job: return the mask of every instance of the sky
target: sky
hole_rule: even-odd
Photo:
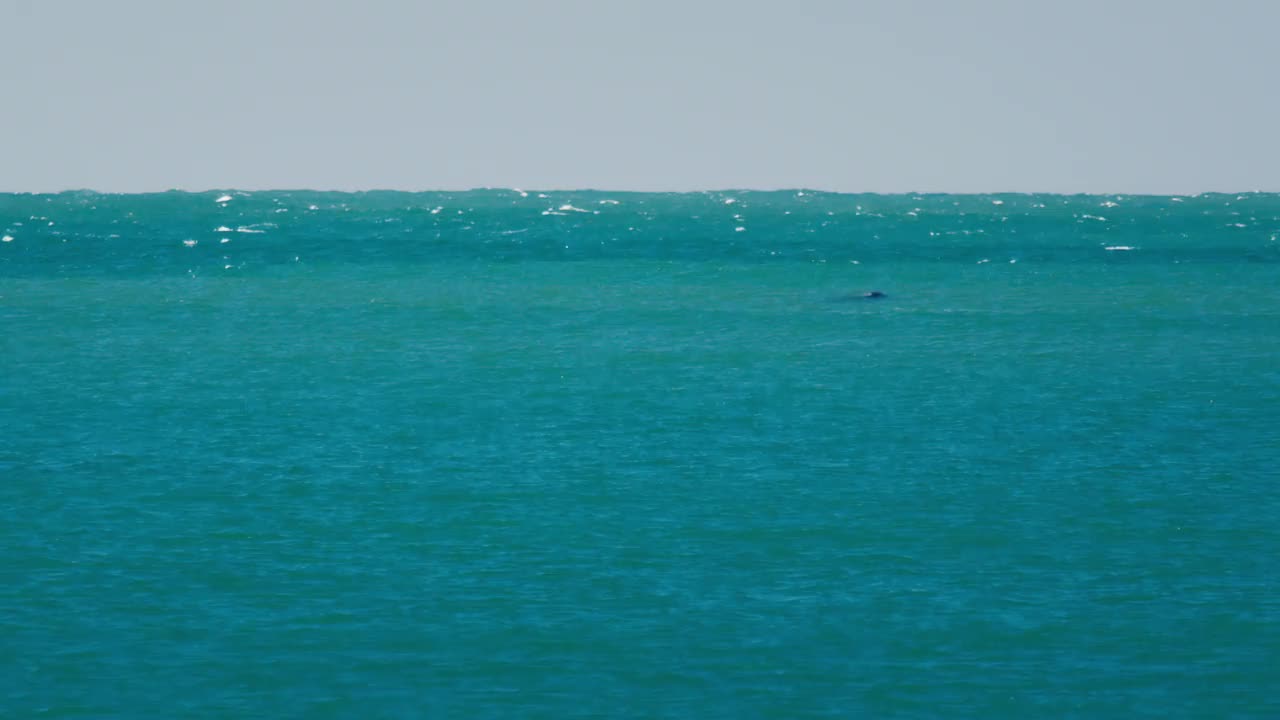
[[[0,0],[0,191],[223,189],[456,189],[475,188],[662,190],[806,188],[852,192],[1083,192],[1166,193],[1280,191],[1280,3],[1273,0],[810,0],[806,1],[638,0]]]

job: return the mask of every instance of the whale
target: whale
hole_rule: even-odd
[[[872,290],[864,292],[849,294],[836,298],[836,301],[858,301],[875,300],[887,298],[887,294],[878,290]]]

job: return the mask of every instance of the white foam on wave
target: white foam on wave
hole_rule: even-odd
[[[256,229],[250,226],[240,226],[236,228],[235,232],[241,233],[254,234],[265,234],[266,230]]]
[[[591,211],[573,206],[573,205],[567,203],[562,205],[558,209],[563,212],[572,212],[587,213]]]
[[[220,226],[215,228],[214,232],[232,232],[232,228],[225,226]]]
[[[194,239],[188,239],[183,241],[183,244],[188,247],[193,247],[197,245],[198,241]]]
[[[229,243],[231,239],[227,237],[224,237],[220,239],[220,243],[223,244]]]
[[[438,214],[444,209],[441,205],[430,210],[430,213],[434,215]]]
[[[1137,249],[1136,247],[1132,246],[1106,246],[1103,250],[1110,251],[1131,251]]]
[[[566,216],[567,213],[557,211],[549,209],[542,211],[541,215],[546,216]]]
[[[220,203],[227,203],[233,199],[231,195],[222,195],[215,200],[215,202]]]
[[[7,234],[0,238],[0,242],[9,243],[13,241],[14,237]]]
[[[735,232],[743,232],[747,229],[743,226],[739,226],[735,227]]]
[[[603,199],[599,201],[598,200],[598,204],[605,205],[619,205],[620,201],[612,199]]]
[[[528,193],[519,188],[512,188],[512,191],[518,194],[523,198],[528,197]]]
[[[738,201],[734,198],[726,198],[723,202],[727,205],[731,205],[736,203]]]
[[[1004,204],[1004,200],[993,200],[990,202],[994,205],[999,206]]]
[[[1111,201],[1106,201],[1100,204],[1101,207],[1110,208],[1118,207],[1118,203]]]

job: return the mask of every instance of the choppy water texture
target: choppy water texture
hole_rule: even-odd
[[[852,196],[808,192],[667,194],[489,191],[461,193],[252,193],[0,195],[0,716],[150,718],[154,717],[1257,718],[1280,718],[1280,429],[1280,196]],[[887,298],[843,299],[872,289]]]

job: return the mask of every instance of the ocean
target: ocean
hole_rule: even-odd
[[[847,195],[811,191],[673,193],[466,191],[0,195],[0,717],[9,718],[1145,718],[1280,718],[1280,195]]]

